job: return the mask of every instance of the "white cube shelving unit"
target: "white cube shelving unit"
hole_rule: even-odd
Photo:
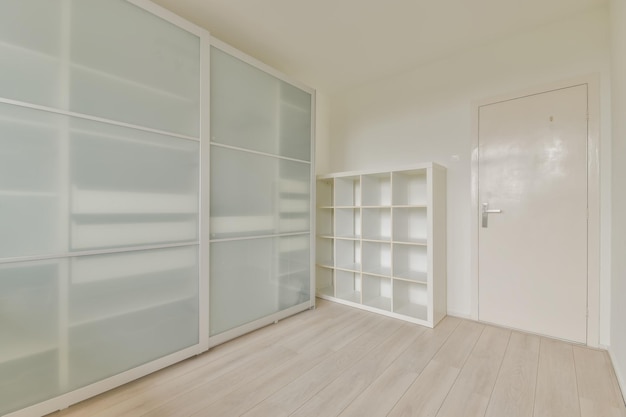
[[[350,172],[319,176],[317,182],[317,249],[316,285],[318,297],[334,301],[431,327],[435,326],[446,314],[446,169],[434,163],[426,163],[406,169],[381,172]]]

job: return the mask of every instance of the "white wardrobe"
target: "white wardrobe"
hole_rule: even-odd
[[[286,81],[285,77],[209,37],[207,32],[144,0],[7,0],[0,2],[0,253],[0,415],[35,416],[49,413],[204,351],[216,344],[313,305],[311,262],[311,198],[314,91]]]

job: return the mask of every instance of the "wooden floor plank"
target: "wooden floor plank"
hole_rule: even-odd
[[[602,416],[611,417],[622,417],[623,415],[620,409],[623,402],[618,388],[613,384],[612,375],[611,363],[607,353],[597,350],[574,346],[573,349],[576,373],[578,384],[578,393],[580,398],[581,414],[582,417],[598,417]]]
[[[381,320],[371,327],[369,331],[357,339],[356,345],[350,345],[343,348],[306,373],[302,375],[291,383],[243,415],[249,417],[255,416],[260,417],[272,416],[273,417],[288,416],[335,379],[341,375],[343,371],[361,360],[366,354],[388,338],[392,334],[403,325],[399,320],[392,320],[379,316]]]
[[[505,356],[486,412],[485,417],[532,417],[533,412],[537,374],[540,340],[540,336],[530,335],[514,331],[511,335]]]
[[[486,327],[482,333],[473,350],[463,367],[455,383],[438,413],[436,417],[484,417],[492,391],[511,335],[511,331],[494,327]]]
[[[396,332],[374,349],[365,357],[343,372],[340,376],[318,393],[290,416],[299,417],[337,416],[345,408],[365,389],[378,377],[420,336],[425,328],[414,325],[404,324]]]
[[[414,416],[434,416],[440,408],[443,402],[457,378],[465,362],[484,329],[484,325],[473,322],[465,321],[458,326],[439,351],[403,396],[388,414],[389,417]]]
[[[433,329],[426,329],[417,340],[404,351],[402,355],[391,364],[387,370],[368,387],[341,413],[341,417],[361,417],[366,416],[373,417],[386,416],[393,407],[419,375],[459,324],[462,320],[451,317],[447,317]]]
[[[534,417],[553,417],[557,416],[580,417],[580,403],[577,388],[576,374],[574,364],[573,348],[571,344],[541,337],[537,381],[534,412]]]

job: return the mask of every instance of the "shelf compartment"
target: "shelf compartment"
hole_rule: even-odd
[[[310,207],[310,197],[299,192],[309,191],[310,165],[305,163],[281,160],[275,157],[255,154],[213,145],[211,151],[211,202],[210,207],[211,239],[217,239],[265,235],[279,233],[308,232],[310,225],[309,213]],[[281,192],[280,188],[298,192]],[[291,178],[287,181],[280,175],[285,175]]]
[[[317,189],[316,191],[317,207],[331,207],[334,205],[333,200],[333,191],[334,187],[333,182],[333,178],[327,179],[318,180],[316,184]]]
[[[105,320],[186,300],[197,300],[199,295],[197,278],[198,274],[197,246],[88,256],[71,259],[71,272],[72,281],[69,290],[69,322],[72,326]]]
[[[59,126],[64,117],[56,114],[7,104],[0,103],[0,190],[5,191],[43,193],[53,193],[58,191],[60,173],[58,160],[61,150],[61,130]]]
[[[72,187],[72,214],[193,214],[198,213],[198,194],[150,193],[118,191],[86,190]]]
[[[334,210],[331,208],[318,208],[316,222],[317,234],[323,236],[334,236],[334,226],[333,228],[334,220]]]
[[[64,117],[52,113],[0,103],[0,258],[18,256],[47,254],[67,251],[67,244],[64,238],[66,233],[62,223],[67,217],[62,210],[68,195],[59,179],[61,171],[58,165],[62,144],[59,126]]]
[[[362,252],[363,272],[369,274],[387,276],[391,276],[391,244],[389,243],[372,242],[364,241],[362,244]]]
[[[350,177],[337,177],[334,181],[334,201],[336,207],[346,207],[361,206],[361,187],[360,176],[352,176]]]
[[[20,195],[0,194],[0,253],[0,258],[19,256],[45,254],[64,251],[68,248],[66,242],[61,239],[65,232],[61,229],[60,202],[58,198],[38,195]]]
[[[215,47],[211,47],[210,74],[211,86],[211,137],[213,142],[222,144],[305,161],[311,161],[311,94],[286,83],[258,68],[224,52]]]
[[[180,134],[198,137],[200,121],[200,39],[195,35],[175,25],[158,18],[131,4],[120,2],[93,3],[89,2],[71,2],[70,41],[71,69],[70,86],[70,110]],[[110,30],[112,24],[117,28],[113,34]]]
[[[101,248],[111,248],[141,245],[173,243],[195,243],[198,238],[197,218],[192,220],[160,222],[151,221],[121,222],[114,221],[93,223],[78,221],[71,221],[71,250],[83,250]]]
[[[0,359],[0,414],[4,415],[15,411],[55,397],[63,393],[59,382],[60,376],[59,352],[55,350],[49,350],[4,363]]]
[[[55,107],[59,107],[59,90],[61,83],[61,68],[60,61],[62,46],[61,28],[62,22],[62,6],[60,1],[45,1],[41,4],[19,1],[3,1],[2,6],[2,13],[0,17],[0,55],[2,59],[2,77],[0,77],[0,96],[20,101]]]
[[[279,284],[278,289],[279,293],[278,298],[278,310],[281,311],[294,306],[304,303],[309,302],[311,297],[310,278],[311,273],[308,267],[306,269],[298,271],[293,270],[289,273],[279,275]],[[304,255],[308,256],[308,252]]]
[[[334,288],[333,269],[324,267],[316,266],[316,286],[317,294],[321,296],[335,297]]]
[[[278,223],[278,232],[283,233],[308,232],[310,229],[310,218],[311,202],[310,165],[303,163],[284,160],[278,160],[279,177],[278,182],[278,205],[277,210],[280,215]]]
[[[428,301],[428,297],[427,286],[423,284],[399,280],[393,280],[393,311],[396,313],[417,319],[426,321],[428,318],[428,311],[427,307]]]
[[[311,246],[310,235],[291,236],[284,236],[277,239],[277,252],[278,276],[277,280],[278,300],[278,310],[282,310],[305,302],[310,300],[311,286],[310,244]]]
[[[301,300],[306,301],[310,299],[310,275],[309,252],[304,250],[290,250],[307,248],[309,235],[246,239],[230,241],[212,242],[210,246],[210,256],[212,260],[210,268],[210,335],[213,336],[278,312],[290,300]],[[294,273],[289,279],[280,279],[281,273],[283,277]],[[293,291],[296,287],[301,289],[296,295]],[[307,274],[301,274],[302,270],[307,270]]]
[[[428,279],[428,253],[427,248],[423,246],[400,244],[393,244],[393,271],[394,277],[402,278],[418,282],[426,283]]]
[[[361,266],[361,242],[357,240],[349,240],[337,239],[335,242],[335,264],[336,268],[360,272]]]
[[[361,303],[361,275],[356,272],[350,272],[338,270],[335,271],[336,293],[336,298],[356,303]]]
[[[310,189],[309,178],[308,174],[304,177],[300,178],[280,178],[279,183],[279,190],[281,194],[293,195],[297,195],[301,200],[304,196],[308,202],[309,193]],[[286,173],[283,169],[281,172],[281,177]],[[300,169],[296,174],[297,175],[303,173]],[[292,174],[288,173],[288,177]]]
[[[393,172],[393,205],[402,206],[426,206],[428,201],[427,168],[414,170],[397,172]]]
[[[199,340],[198,327],[198,300],[194,299],[180,301],[98,321],[71,328],[69,334],[69,388],[75,389],[100,380],[197,344]]]
[[[428,219],[427,208],[423,207],[404,207],[393,209],[393,240],[397,242],[413,243],[426,245],[428,237]]]
[[[71,284],[93,283],[99,281],[114,280],[136,275],[155,273],[161,271],[186,269],[195,267],[197,260],[197,245],[186,247],[136,251],[107,255],[101,255],[74,257],[70,260]]]
[[[316,237],[316,262],[318,265],[332,267],[334,266],[334,241],[332,238]]]
[[[361,235],[361,210],[357,208],[337,208],[334,210],[335,226],[335,236],[345,238],[359,238]]]
[[[125,193],[173,195],[178,194],[193,196],[198,194],[200,165],[199,156],[200,142],[191,140],[186,140],[162,134],[150,132],[78,118],[69,118],[70,136],[70,171],[72,186],[79,190],[92,191],[111,192],[110,197],[127,198]],[[124,201],[115,200],[108,203],[107,206],[131,204]],[[141,204],[140,200],[134,199],[133,204]]]
[[[391,209],[387,208],[362,208],[362,239],[390,241],[391,239]]]
[[[391,206],[392,199],[391,196],[391,173],[380,173],[378,174],[370,174],[362,176],[362,206]]]
[[[51,261],[34,261],[4,264],[0,266],[0,304],[1,308],[0,321],[0,364],[12,361],[56,349],[58,344],[59,300],[60,265],[66,261],[49,260]]]
[[[363,274],[363,281],[362,285],[363,291],[363,304],[375,308],[387,311],[391,311],[392,288],[391,279]]]
[[[287,83],[280,81],[279,132],[279,154],[293,158],[309,161],[311,160],[311,148],[310,144],[311,130],[311,94]]]
[[[60,313],[60,303],[59,296],[62,265],[67,261],[48,260],[13,263],[0,265],[0,414],[5,414],[53,397],[62,393],[59,385]]]

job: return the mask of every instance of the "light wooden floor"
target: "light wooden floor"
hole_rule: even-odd
[[[318,299],[318,308],[295,316],[215,348],[208,352],[51,415],[55,417],[76,416],[247,416],[277,417],[282,416],[347,416],[370,417],[380,416],[495,417],[626,417],[626,413],[613,370],[605,352],[451,317],[446,318],[434,330]]]

